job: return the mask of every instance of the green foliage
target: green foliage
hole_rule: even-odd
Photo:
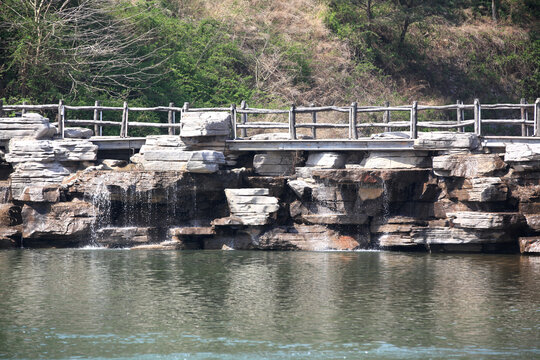
[[[514,99],[519,96],[534,97],[538,95],[539,79],[537,27],[538,21],[538,8],[533,1],[501,0],[496,2],[499,23],[530,27],[530,37],[517,38],[513,33],[508,35],[486,31],[479,27],[479,33],[472,38],[466,31],[449,34],[444,31],[450,28],[459,29],[460,25],[471,21],[467,14],[471,13],[478,17],[491,17],[491,0],[420,1],[406,0],[329,0],[325,21],[328,27],[341,39],[348,42],[352,49],[359,71],[385,74],[402,83],[415,83],[429,90],[428,96],[447,97],[453,100],[457,97],[463,100],[480,97],[486,101]],[[450,40],[450,46],[442,45]]]
[[[92,8],[82,6],[78,1],[70,2],[63,8],[60,2],[53,0],[45,1],[51,8],[35,17],[32,2],[23,0],[21,6],[19,0],[6,0],[0,11],[0,23],[7,25],[0,27],[0,97],[15,98],[21,97],[36,103],[56,102],[62,97],[66,102],[89,104],[99,99],[104,103],[120,103],[126,99],[130,104],[163,105],[173,102],[180,105],[187,100],[195,106],[225,105],[251,99],[254,93],[252,81],[246,66],[247,60],[230,34],[227,25],[214,20],[195,21],[176,17],[170,9],[172,3],[167,1],[157,2],[150,1],[133,3],[120,1],[109,7],[107,2],[94,0]],[[147,117],[148,121],[158,121]]]

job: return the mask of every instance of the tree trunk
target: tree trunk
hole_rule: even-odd
[[[492,20],[496,22],[497,20],[497,9],[496,0],[492,0]]]
[[[399,46],[401,47],[404,43],[405,38],[408,28],[410,24],[410,19],[408,15],[407,15],[405,19],[405,21],[402,27],[402,30],[400,35]]]

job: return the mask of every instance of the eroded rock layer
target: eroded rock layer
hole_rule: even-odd
[[[206,114],[194,114],[184,117],[181,136],[151,136],[138,154],[132,156],[131,161],[97,160],[97,148],[90,140],[40,138],[51,129],[46,120],[30,117],[29,130],[16,130],[0,154],[0,247],[79,246],[93,244],[98,246],[177,250],[186,249],[342,250],[369,248],[432,251],[520,251],[524,253],[539,253],[540,230],[540,147],[535,144],[511,144],[501,149],[481,148],[479,139],[473,135],[445,133],[423,135],[413,144],[416,150],[363,152],[281,151],[235,153],[226,150],[225,140],[230,131],[228,114],[220,113],[213,117]]]

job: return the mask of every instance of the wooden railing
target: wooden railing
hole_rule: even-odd
[[[460,100],[456,104],[439,106],[431,105],[419,105],[415,100],[411,105],[391,106],[387,103],[383,106],[358,106],[356,102],[348,106],[319,106],[297,107],[293,104],[289,109],[273,109],[251,108],[243,100],[239,108],[234,104],[229,107],[199,108],[191,108],[187,102],[180,108],[171,103],[167,106],[149,107],[129,107],[126,101],[122,107],[102,106],[97,100],[93,106],[77,106],[65,105],[62,100],[57,104],[33,105],[26,104],[18,105],[4,105],[0,99],[0,117],[11,111],[56,111],[58,131],[63,138],[66,124],[82,126],[94,126],[94,132],[97,137],[102,135],[103,126],[115,126],[120,127],[119,137],[128,137],[129,128],[151,127],[156,128],[167,128],[170,135],[176,134],[176,129],[180,130],[181,124],[176,123],[176,115],[194,111],[217,111],[230,112],[233,131],[232,139],[247,138],[247,129],[287,129],[290,140],[297,140],[297,129],[309,128],[313,139],[317,139],[317,129],[325,128],[336,129],[348,129],[348,139],[359,139],[359,129],[380,128],[387,132],[393,129],[408,129],[411,139],[417,138],[419,129],[455,129],[460,132],[464,132],[468,126],[478,135],[483,135],[483,127],[488,124],[521,126],[521,136],[533,136],[540,137],[540,98],[533,104],[528,104],[523,98],[519,104],[481,104],[477,98],[473,104],[464,104]],[[129,112],[167,112],[168,123],[142,122],[129,121]],[[439,121],[418,121],[419,113],[426,110],[455,111],[455,120]],[[492,119],[482,118],[482,110],[520,110],[520,118],[508,119]],[[348,113],[348,123],[323,123],[318,121],[318,114],[325,112]],[[288,122],[261,121],[249,122],[248,115],[280,115],[288,115]],[[93,111],[93,119],[67,119],[65,110],[78,111]],[[358,115],[367,113],[382,113],[382,122],[358,122]],[[121,121],[103,121],[103,111],[122,112]],[[392,121],[392,112],[408,113],[408,121]],[[307,123],[296,122],[298,114],[311,114],[311,122]],[[473,111],[473,119],[465,119],[465,110]],[[533,119],[529,120],[529,110],[533,112]]]

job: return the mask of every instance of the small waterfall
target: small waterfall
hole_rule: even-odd
[[[381,176],[383,190],[382,197],[382,211],[381,224],[387,224],[390,216],[389,201],[388,187],[386,182],[383,176]],[[380,236],[379,239],[384,238],[389,236],[388,232],[384,231]]]
[[[383,210],[382,219],[386,224],[388,221],[390,213],[389,208],[389,198],[387,184],[383,177],[381,177],[382,181],[383,191],[382,196],[383,206]]]
[[[152,216],[154,207],[153,200],[153,189],[149,189],[147,193],[147,197],[146,202],[147,207],[146,222],[148,225],[152,223]]]
[[[85,194],[85,198],[93,205],[94,217],[94,221],[91,226],[91,232],[90,245],[94,246],[98,245],[97,240],[97,230],[103,227],[110,225],[111,221],[111,195],[105,183],[100,178],[93,194]]]

